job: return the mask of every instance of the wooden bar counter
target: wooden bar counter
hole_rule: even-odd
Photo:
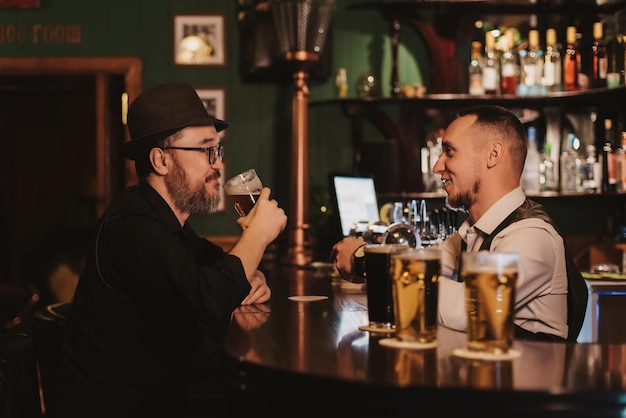
[[[290,267],[276,268],[270,283],[273,293],[270,303],[239,308],[233,315],[224,347],[228,402],[233,416],[268,414],[273,417],[336,416],[345,415],[370,417],[444,416],[517,417],[557,416],[578,417],[622,417],[626,415],[626,344],[552,343],[515,341],[514,348],[521,355],[513,360],[501,361],[471,360],[455,356],[452,350],[465,347],[466,334],[440,327],[437,347],[426,350],[413,350],[390,348],[379,344],[379,340],[391,336],[360,331],[359,326],[367,324],[367,304],[364,289],[354,285],[346,286],[329,276]],[[309,301],[290,300],[289,296],[323,296],[328,298]]]

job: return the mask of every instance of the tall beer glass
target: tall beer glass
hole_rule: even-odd
[[[434,247],[427,247],[393,254],[391,258],[391,266],[393,281],[393,293],[395,313],[395,325],[396,329],[395,338],[403,342],[410,342],[423,344],[433,342],[437,340],[438,308],[438,288],[441,265],[441,250]]]
[[[400,244],[367,244],[364,248],[367,302],[368,306],[369,328],[389,331],[394,328],[394,313],[392,287],[392,278],[390,269],[391,263],[391,255],[395,253],[408,250],[410,247]]]
[[[463,252],[462,257],[462,269],[460,273],[466,287],[465,293],[467,320],[468,350],[498,355],[507,353],[512,348],[514,332],[514,307],[519,257],[517,253],[478,251],[480,252]]]

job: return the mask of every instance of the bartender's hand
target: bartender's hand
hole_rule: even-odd
[[[249,280],[249,282],[252,288],[248,295],[244,299],[240,305],[248,305],[258,303],[262,303],[266,302],[270,299],[271,295],[271,290],[267,284],[265,276],[263,272],[257,270]]]
[[[342,276],[343,277],[349,277],[352,273],[353,256],[355,251],[362,245],[366,244],[362,237],[346,237],[337,243],[332,247],[331,256],[334,255],[334,262],[337,269]]]

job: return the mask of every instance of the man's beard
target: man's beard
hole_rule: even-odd
[[[459,193],[452,197],[452,200],[449,194],[446,198],[446,204],[449,208],[454,210],[468,212],[474,202],[474,197],[479,190],[480,186],[480,182],[475,182],[473,186],[473,194],[469,192]]]
[[[196,185],[188,185],[187,179],[185,173],[176,163],[172,172],[165,178],[166,187],[171,196],[177,208],[182,211],[193,214],[206,214],[214,212],[217,208],[220,202],[220,194],[212,196],[206,191],[204,181],[197,182]]]

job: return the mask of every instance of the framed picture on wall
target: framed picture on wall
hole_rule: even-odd
[[[198,95],[202,101],[208,113],[218,119],[225,120],[225,95],[225,88],[195,88]]]
[[[180,14],[173,17],[173,44],[174,64],[184,66],[226,66],[225,19],[223,14]]]
[[[205,107],[210,115],[222,120],[226,120],[226,105],[225,101],[226,97],[226,90],[223,88],[196,88],[196,90]],[[220,188],[221,197],[219,205],[215,212],[225,212],[226,208],[225,202],[227,198],[222,188]],[[224,182],[227,177],[225,164],[220,179],[220,185]],[[221,134],[222,138],[226,135],[224,130]]]

